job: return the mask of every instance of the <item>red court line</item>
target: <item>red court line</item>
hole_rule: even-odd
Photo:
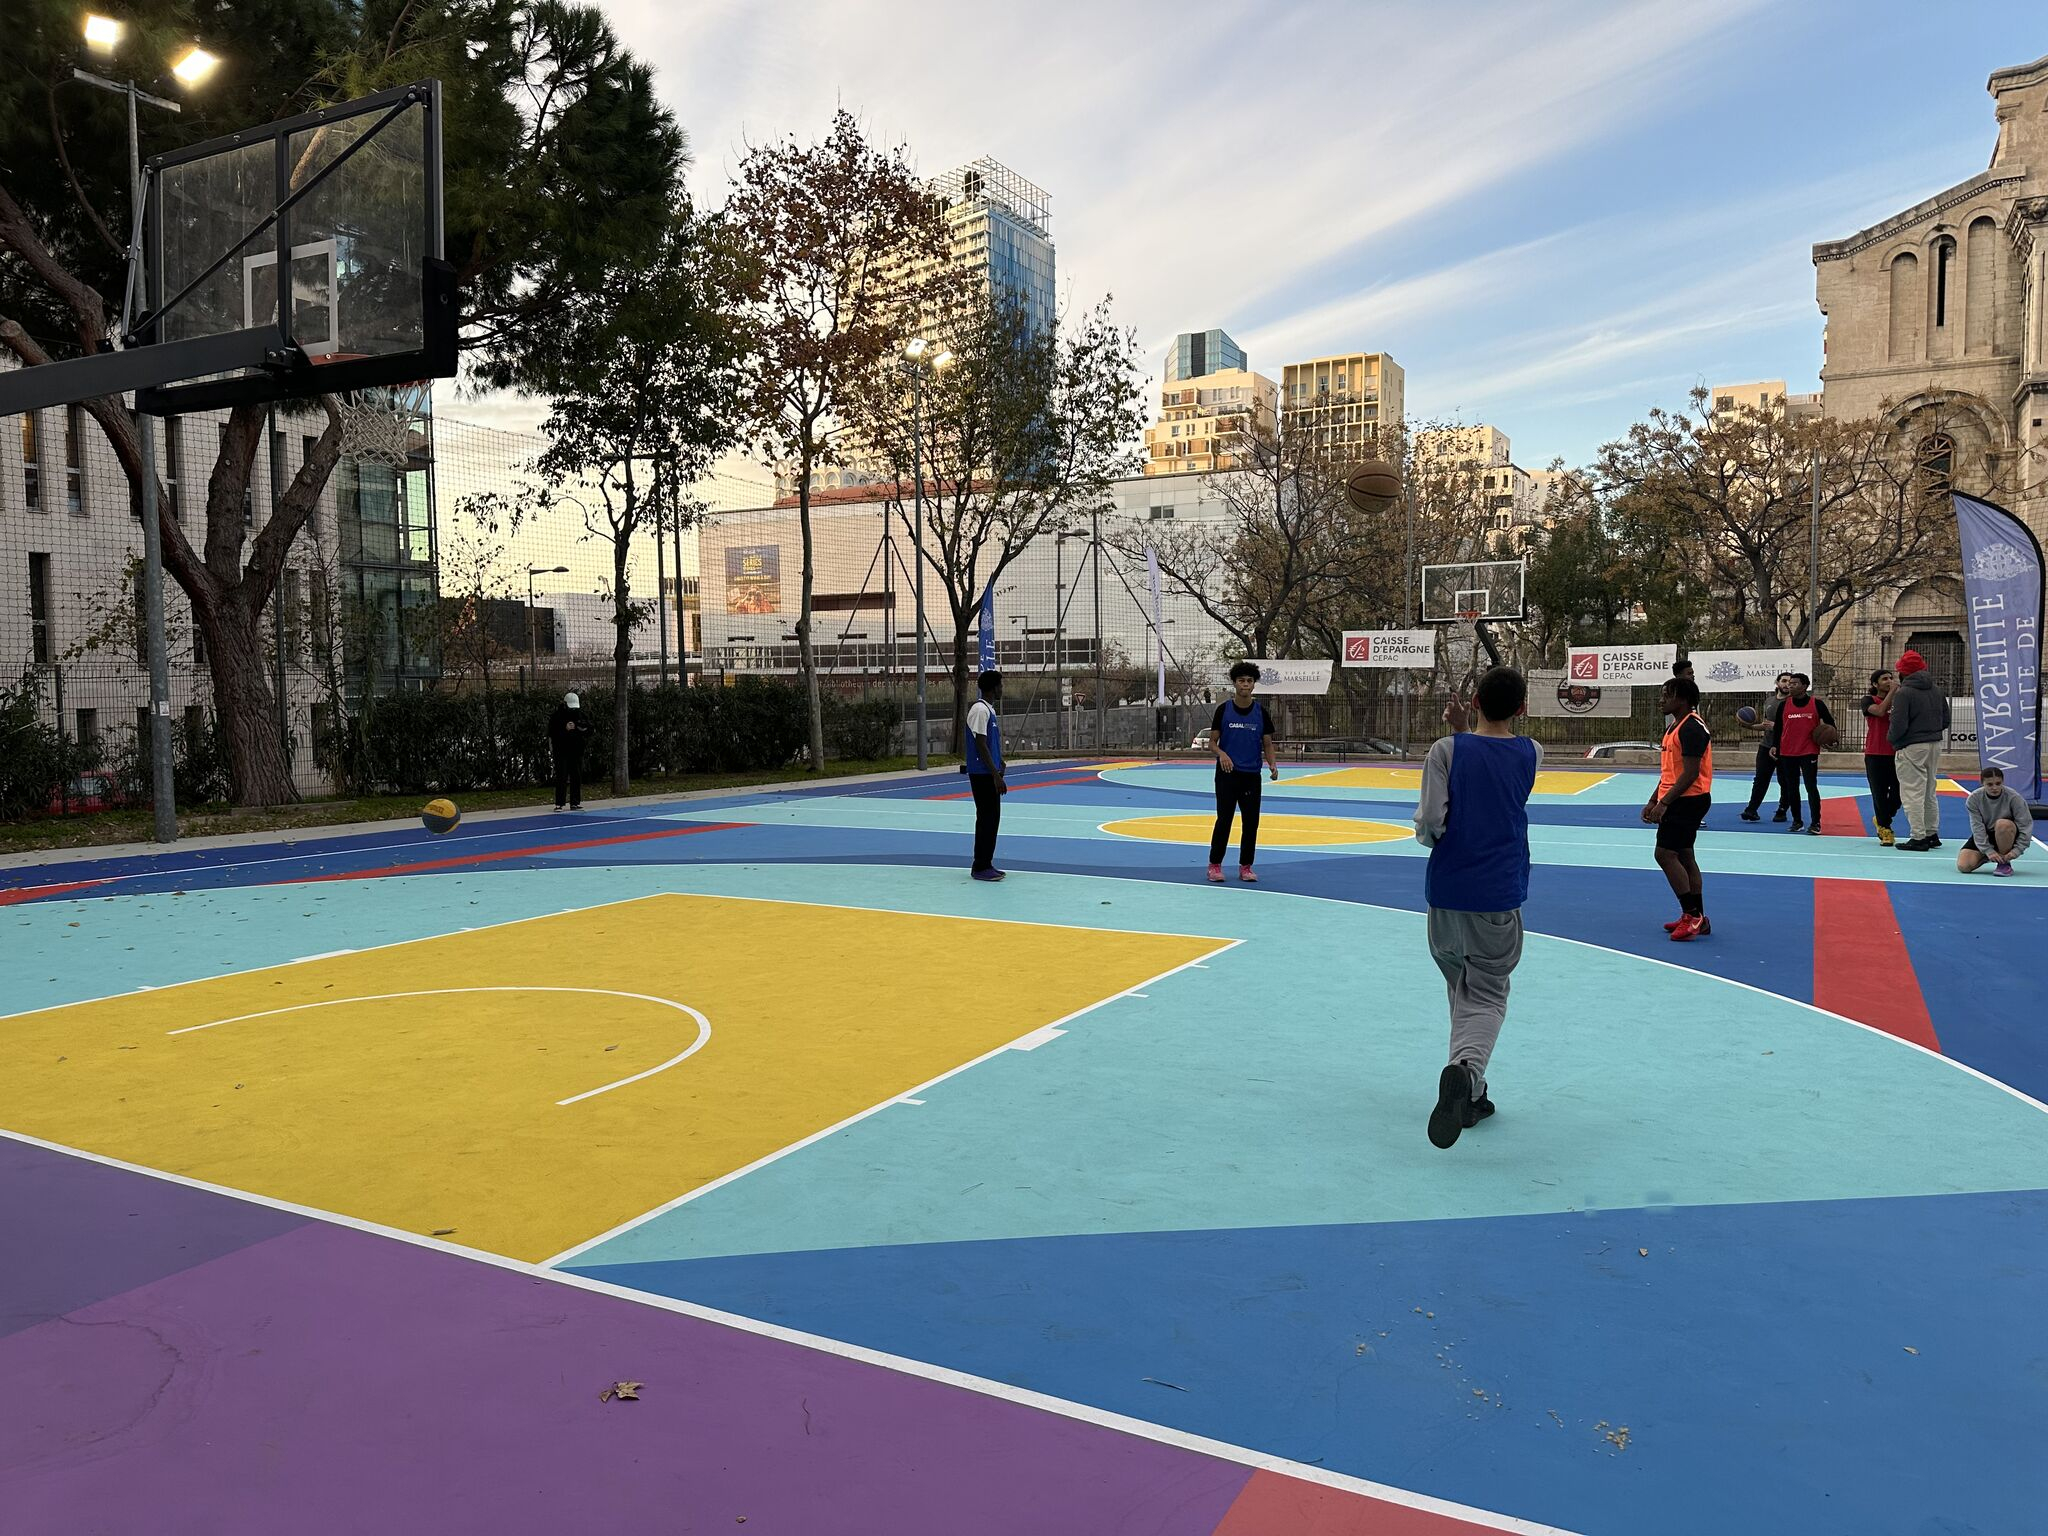
[[[1873,829],[1867,825],[1862,813],[1860,800],[1853,798],[1823,800],[1822,836],[1868,837],[1873,835]]]
[[[70,893],[98,886],[107,882],[102,879],[90,879],[81,881],[26,887],[0,891],[0,906],[23,903]]]
[[[367,870],[349,871],[303,877],[281,883],[314,883],[384,877],[394,875],[436,871],[527,857],[749,827],[749,823],[706,823],[682,827],[474,854],[443,859],[396,864]]]
[[[1266,1470],[1255,1471],[1211,1536],[1366,1536],[1499,1536],[1499,1528],[1289,1477]]]
[[[1941,1049],[1885,885],[1877,881],[1818,879],[1814,883],[1814,999],[1815,1005],[1936,1051]]]
[[[1049,787],[1099,782],[1099,774],[1090,773],[1083,776],[1023,783],[1010,786],[1010,793]],[[951,800],[971,798],[972,790],[922,797],[928,800]]]

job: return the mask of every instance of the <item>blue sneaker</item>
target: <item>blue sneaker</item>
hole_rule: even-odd
[[[998,869],[991,868],[984,870],[976,870],[971,872],[971,877],[977,881],[996,882],[1005,879],[1005,872]]]

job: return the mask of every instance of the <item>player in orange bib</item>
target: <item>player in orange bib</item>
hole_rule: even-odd
[[[1655,855],[1681,904],[1681,917],[1664,925],[1673,941],[1684,942],[1711,933],[1711,925],[1704,912],[1702,876],[1694,854],[1697,832],[1710,805],[1713,770],[1711,732],[1697,711],[1699,689],[1693,680],[1675,676],[1664,684],[1661,709],[1673,720],[1662,742],[1662,768],[1658,787],[1642,811],[1643,822],[1658,826]]]

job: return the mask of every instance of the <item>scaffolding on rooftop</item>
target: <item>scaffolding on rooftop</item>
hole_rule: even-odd
[[[937,176],[930,183],[933,191],[952,205],[978,201],[995,207],[1049,239],[1050,201],[1048,192],[991,158],[986,156]]]

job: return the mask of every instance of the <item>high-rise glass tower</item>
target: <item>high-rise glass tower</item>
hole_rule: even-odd
[[[1177,337],[1166,364],[1166,378],[1169,382],[1197,378],[1211,373],[1247,369],[1247,354],[1221,329],[1211,329],[1205,332],[1183,333]]]
[[[992,291],[1007,292],[1022,302],[1038,325],[1050,327],[1056,318],[1054,246],[1050,235],[1049,198],[1045,191],[994,160],[985,157],[935,178],[930,187],[945,202],[954,263],[984,276]]]

